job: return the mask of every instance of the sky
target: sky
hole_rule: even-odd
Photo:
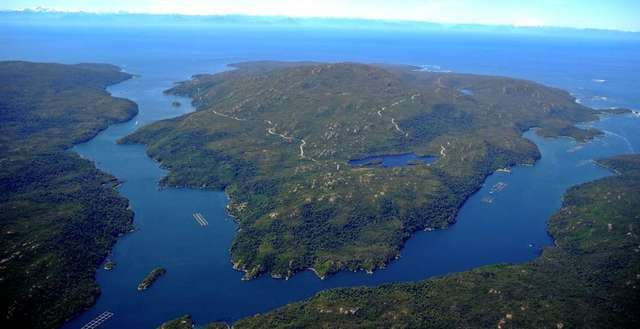
[[[216,15],[239,14],[265,16],[321,17],[356,18],[424,21],[442,23],[468,23],[494,25],[545,26],[608,29],[640,32],[640,0],[314,0],[144,0],[2,0],[0,6],[1,10],[21,10],[27,8],[33,9],[39,7],[63,11],[159,13],[168,13],[192,15]]]

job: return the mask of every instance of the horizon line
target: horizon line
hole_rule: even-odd
[[[279,18],[309,20],[327,19],[339,21],[342,20],[350,20],[391,23],[401,23],[428,24],[442,26],[467,26],[490,27],[506,27],[522,29],[562,29],[584,31],[597,31],[639,34],[640,30],[629,30],[606,28],[582,27],[551,25],[530,25],[508,24],[491,24],[467,22],[440,22],[424,20],[406,19],[391,19],[362,17],[340,16],[273,15],[260,15],[241,13],[200,14],[184,13],[169,13],[134,11],[97,11],[75,10],[63,10],[41,7],[34,8],[10,9],[0,8],[0,12],[9,13],[61,14],[79,14],[102,15],[120,15],[124,16],[129,15],[166,16],[199,17],[241,17],[264,18]]]

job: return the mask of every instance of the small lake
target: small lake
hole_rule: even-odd
[[[224,30],[87,28],[23,27],[5,26],[0,22],[5,33],[0,34],[0,58],[69,63],[88,62],[111,62],[141,76],[109,88],[115,96],[130,98],[139,104],[140,112],[132,121],[112,126],[87,143],[73,149],[125,183],[118,191],[129,200],[134,211],[136,231],[119,239],[110,257],[118,264],[113,271],[97,270],[97,279],[102,291],[97,304],[62,327],[77,329],[102,312],[111,311],[115,315],[100,328],[154,328],[164,321],[188,313],[200,324],[212,321],[231,321],[312,296],[322,289],[417,280],[494,263],[525,262],[539,255],[541,247],[552,244],[546,230],[546,220],[560,207],[562,194],[571,186],[608,175],[608,171],[594,164],[593,159],[640,150],[640,119],[632,115],[607,117],[591,125],[607,131],[606,135],[583,145],[567,138],[543,139],[530,132],[524,135],[539,147],[542,157],[534,166],[517,166],[508,172],[498,172],[488,177],[483,187],[468,199],[457,216],[457,222],[448,229],[417,233],[408,240],[399,260],[374,274],[342,272],[320,281],[312,272],[300,273],[287,281],[264,276],[248,281],[241,281],[242,274],[231,269],[229,252],[237,227],[224,210],[228,200],[223,192],[172,188],[158,189],[158,181],[167,173],[145,155],[145,147],[138,145],[117,145],[115,141],[148,123],[185,114],[193,110],[188,99],[162,95],[164,90],[194,74],[223,71],[228,63],[261,59],[371,62],[434,65],[446,71],[498,74],[530,79],[569,90],[589,105],[640,108],[640,43],[632,40],[577,40],[529,37],[416,33],[388,33],[317,31]],[[135,287],[157,265],[168,270],[149,290],[140,293]],[[201,213],[210,225],[201,227],[193,218],[193,212]],[[174,100],[183,103],[180,107],[170,106]],[[404,164],[417,159],[399,159]]]
[[[370,156],[365,158],[349,160],[348,164],[352,166],[369,167],[386,167],[384,168],[402,167],[412,165],[429,164],[438,159],[434,156],[419,156],[414,153],[404,153],[402,154],[388,155]]]

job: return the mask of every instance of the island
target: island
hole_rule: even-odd
[[[372,271],[397,258],[404,243],[415,232],[426,228],[443,229],[455,222],[457,211],[468,197],[479,188],[487,176],[499,169],[521,164],[533,164],[540,156],[537,146],[521,135],[533,127],[541,136],[567,136],[584,142],[602,133],[596,130],[579,128],[574,124],[596,120],[599,112],[577,103],[569,93],[528,81],[501,77],[423,71],[413,66],[346,63],[277,62],[251,62],[232,65],[236,69],[216,74],[200,74],[171,88],[166,93],[190,97],[198,111],[145,126],[119,142],[147,144],[147,153],[170,171],[160,184],[171,186],[185,186],[225,191],[230,197],[229,212],[240,226],[231,248],[232,266],[250,279],[266,272],[275,278],[288,278],[300,271],[311,270],[321,278],[340,270]],[[351,160],[405,155],[433,159],[423,165],[350,165]]]
[[[112,176],[98,170],[93,163],[67,150],[75,144],[87,141],[111,124],[128,121],[137,114],[137,105],[129,100],[112,97],[105,89],[109,86],[132,78],[115,66],[103,64],[87,64],[69,65],[15,61],[0,62],[0,224],[2,231],[0,247],[0,322],[4,328],[57,328],[65,321],[93,304],[100,291],[95,279],[96,270],[108,255],[118,236],[132,230],[133,214],[126,199],[120,196],[114,189],[119,182]]]
[[[103,269],[109,271],[113,270],[116,265],[116,263],[115,262],[111,260],[107,260],[104,265]]]
[[[171,104],[171,106],[176,108],[181,106],[182,104],[178,101],[173,101]]]
[[[640,155],[627,155],[601,160],[600,164],[614,171],[618,174],[574,187],[566,192],[562,206],[549,220],[548,228],[555,241],[553,246],[546,247],[538,258],[525,264],[502,264],[485,266],[465,272],[450,274],[417,282],[385,285],[374,287],[340,288],[324,291],[307,300],[290,304],[273,311],[240,320],[233,324],[233,328],[243,329],[258,328],[331,328],[338,322],[341,328],[632,328],[640,322],[640,314],[636,311],[640,302],[640,192]]]
[[[153,269],[142,281],[138,286],[137,288],[140,292],[141,291],[148,289],[159,277],[165,274],[166,274],[166,269],[165,269],[161,267],[156,267],[158,268]]]
[[[164,323],[157,329],[192,329],[195,327],[192,319],[190,315],[185,315],[178,318]],[[226,323],[220,322],[210,323],[204,326],[200,326],[197,328],[204,329],[229,329],[230,327]]]

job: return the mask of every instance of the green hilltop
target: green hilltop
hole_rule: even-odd
[[[132,77],[114,66],[94,64],[67,65],[11,61],[0,64],[0,188],[0,328],[55,328],[74,315],[93,304],[99,292],[95,279],[95,269],[108,253],[119,235],[130,230],[133,214],[126,199],[120,197],[114,189],[117,183],[115,178],[96,169],[94,164],[67,150],[71,145],[88,140],[110,124],[130,120],[137,112],[137,105],[127,100],[111,97],[104,89],[109,85],[123,81]]]
[[[405,240],[418,230],[446,227],[455,221],[456,212],[468,196],[479,188],[486,176],[497,169],[521,163],[532,163],[540,156],[536,146],[520,136],[534,126],[544,136],[569,136],[585,141],[599,132],[575,127],[575,123],[596,120],[597,112],[578,104],[567,92],[526,81],[499,77],[425,72],[411,66],[346,63],[321,63],[253,62],[236,64],[234,70],[212,75],[197,75],[166,92],[192,97],[197,112],[151,124],[124,138],[121,142],[147,144],[149,154],[170,171],[162,184],[226,190],[231,199],[228,211],[238,220],[239,230],[231,249],[234,267],[245,272],[247,280],[265,272],[279,278],[288,278],[297,271],[312,269],[320,278],[342,269],[372,271],[397,257]],[[350,166],[349,160],[374,155],[411,153],[439,157],[434,163],[391,168]]]

